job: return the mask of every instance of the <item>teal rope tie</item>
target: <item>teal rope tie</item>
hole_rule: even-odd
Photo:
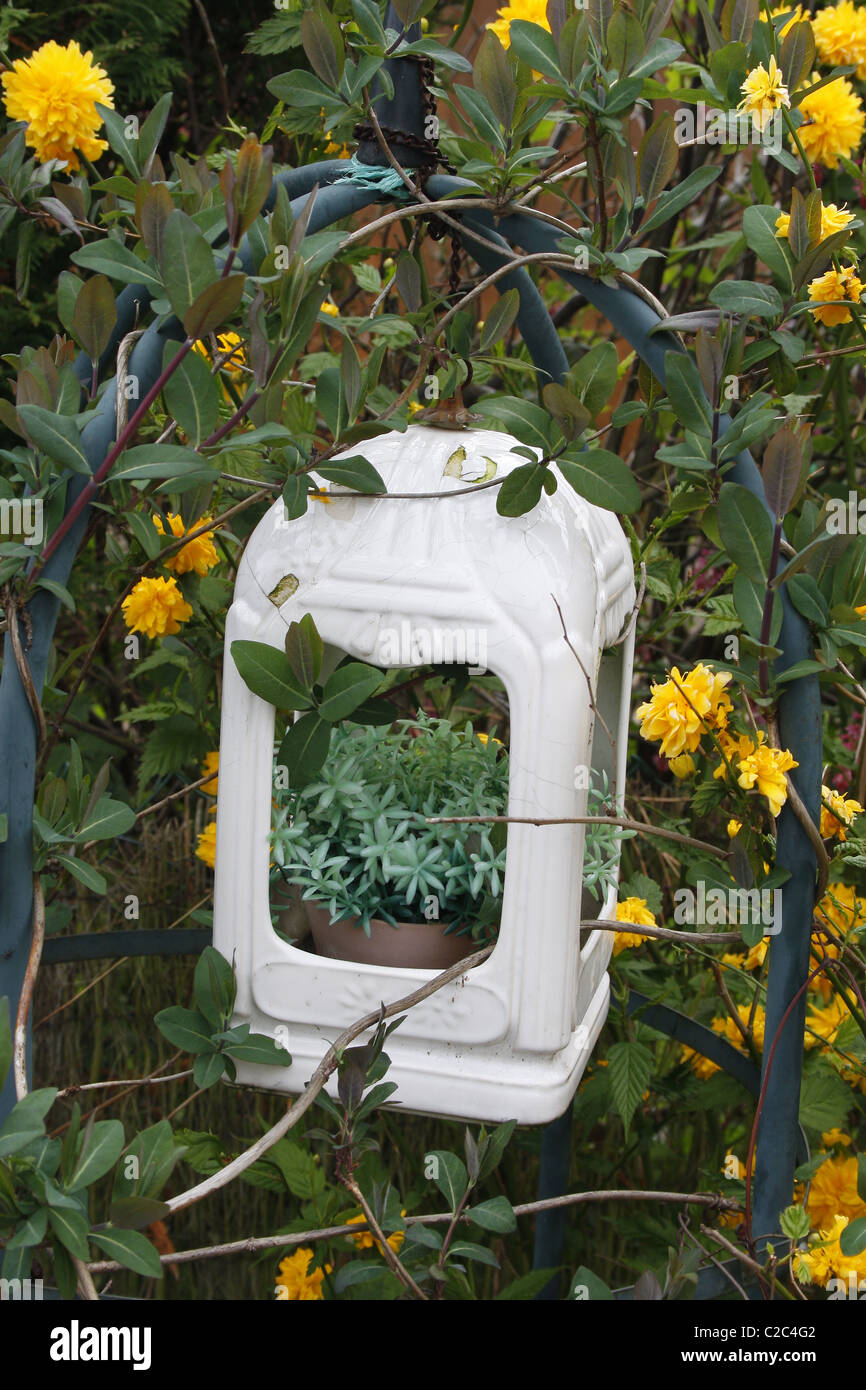
[[[373,166],[362,163],[354,154],[348,162],[347,172],[334,182],[338,183],[351,182],[357,187],[408,200],[411,196],[397,171],[389,166]]]

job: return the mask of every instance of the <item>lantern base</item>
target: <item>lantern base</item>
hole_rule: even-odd
[[[389,1037],[386,1049],[392,1063],[386,1078],[397,1083],[396,1099],[384,1108],[413,1113],[496,1123],[515,1118],[520,1124],[545,1125],[563,1113],[573,1097],[607,1015],[610,995],[609,976],[605,973],[601,978],[580,1021],[565,1047],[553,1054],[515,1053],[507,1041],[488,1047],[469,1047],[444,1040],[401,1039],[399,1028]],[[237,1063],[237,1084],[299,1095],[338,1031],[296,1024],[286,1039],[293,1063],[281,1073],[276,1068]],[[253,1031],[273,1033],[274,1021],[255,1011],[249,1021]],[[330,1095],[337,1097],[337,1079],[334,1075],[325,1088]],[[246,1021],[238,1014],[233,1022]]]

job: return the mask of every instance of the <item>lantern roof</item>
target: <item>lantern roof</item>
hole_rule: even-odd
[[[321,499],[311,499],[305,516],[289,521],[280,499],[253,532],[241,565],[276,607],[315,607],[314,594],[351,590],[353,608],[381,614],[401,611],[405,589],[413,589],[412,612],[435,618],[482,622],[492,617],[510,618],[535,635],[538,647],[554,639],[561,648],[562,626],[553,598],[598,651],[617,640],[634,603],[633,567],[628,543],[614,514],[590,504],[560,477],[555,494],[543,496],[532,512],[518,517],[501,516],[496,510],[497,486],[478,488],[479,482],[494,482],[526,463],[526,456],[511,451],[518,441],[506,433],[488,429],[451,429],[412,424],[405,432],[393,431],[338,454],[337,459],[362,454],[379,472],[391,497],[344,496],[348,489],[322,483]],[[437,503],[435,494],[466,494]],[[426,602],[419,609],[418,590],[424,590]],[[363,638],[354,650],[364,652]]]

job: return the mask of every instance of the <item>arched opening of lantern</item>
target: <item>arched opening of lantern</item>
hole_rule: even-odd
[[[497,942],[488,958],[412,1009],[388,1042],[398,1099],[405,1108],[467,1118],[543,1123],[561,1113],[572,1097],[608,1008],[610,932],[580,938],[581,908],[593,918],[615,915],[615,874],[601,902],[586,897],[583,876],[585,817],[590,789],[606,777],[612,808],[623,801],[632,641],[620,642],[635,605],[630,550],[617,519],[562,485],[530,514],[512,519],[496,513],[496,488],[467,491],[481,470],[494,482],[525,461],[510,436],[489,429],[452,430],[415,425],[365,443],[364,453],[395,497],[341,496],[338,488],[291,523],[279,501],[254,531],[241,562],[226,630],[213,942],[236,963],[238,983],[237,1017],[285,1040],[294,1062],[284,1073],[248,1064],[239,1069],[239,1081],[299,1092],[330,1038],[359,1017],[418,988],[436,970],[354,962],[301,950],[273,930],[270,908],[275,707],[252,693],[239,675],[230,647],[240,638],[283,648],[289,624],[310,613],[324,642],[327,669],[334,669],[345,656],[379,666],[387,634],[473,630],[479,635],[487,669],[501,679],[508,696],[510,724],[507,861]]]

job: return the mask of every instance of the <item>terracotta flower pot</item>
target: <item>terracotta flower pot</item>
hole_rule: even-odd
[[[308,900],[305,907],[317,955],[359,963],[442,970],[473,953],[478,947],[469,935],[453,933],[445,934],[443,922],[402,923],[396,928],[382,919],[371,919],[369,937],[356,923],[357,919],[344,919],[332,925],[328,909]]]
[[[276,914],[276,924],[279,931],[294,943],[298,943],[310,934],[308,915],[305,910],[306,906],[301,899],[301,890],[294,885],[283,885],[279,883],[271,886],[271,908]]]

